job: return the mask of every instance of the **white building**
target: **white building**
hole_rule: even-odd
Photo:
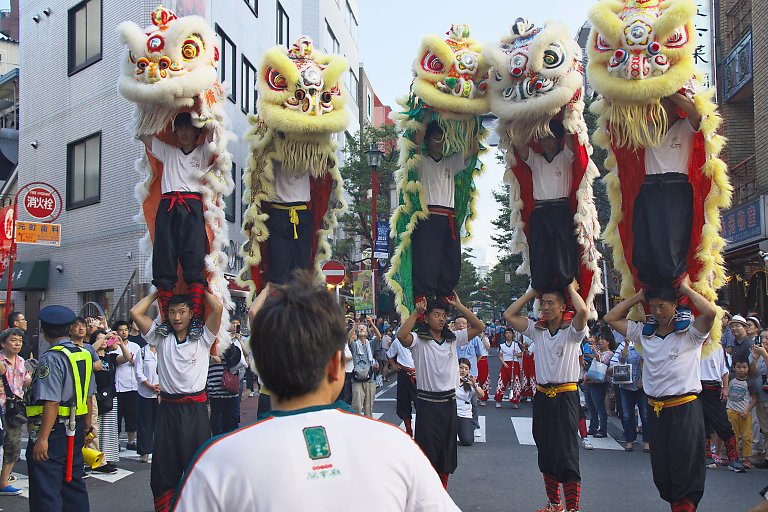
[[[116,87],[123,51],[116,34],[117,24],[129,19],[144,27],[150,24],[150,14],[161,2],[157,0],[20,0],[20,63],[25,72],[19,96],[28,99],[20,105],[21,132],[18,170],[2,193],[14,193],[19,187],[37,181],[50,183],[62,194],[64,205],[60,218],[62,242],[60,247],[20,245],[14,275],[14,307],[26,314],[31,329],[36,329],[38,308],[51,304],[63,304],[77,311],[97,304],[115,319],[123,317],[146,285],[143,270],[145,262],[137,244],[145,229],[132,220],[138,208],[132,192],[139,177],[133,166],[143,149],[128,130],[134,106],[118,95]],[[161,3],[179,15],[198,14],[206,18],[220,37],[220,74],[230,88],[228,110],[232,131],[241,138],[248,128],[247,115],[255,112],[255,77],[262,53],[276,43],[289,44],[303,34],[311,36],[318,46],[344,54],[351,62],[347,85],[355,93],[351,94],[350,133],[357,131],[356,86],[358,64],[356,0],[167,0]],[[231,273],[235,274],[242,263],[239,259],[242,187],[241,175],[248,145],[240,140],[229,145],[235,165],[232,172],[237,186],[228,206]]]

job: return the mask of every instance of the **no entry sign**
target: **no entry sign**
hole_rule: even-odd
[[[340,262],[336,260],[329,260],[323,264],[322,269],[327,284],[333,286],[340,286],[344,281],[346,273],[344,265]]]

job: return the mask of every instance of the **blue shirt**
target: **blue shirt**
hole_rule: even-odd
[[[477,360],[481,352],[479,344],[483,341],[477,336],[470,340],[467,344],[457,348],[457,355],[458,359],[465,358],[470,361],[470,374],[475,377],[478,377]]]

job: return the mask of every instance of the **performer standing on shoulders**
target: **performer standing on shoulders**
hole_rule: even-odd
[[[398,333],[398,338],[403,346],[411,350],[417,377],[417,414],[419,419],[415,431],[415,440],[440,476],[443,486],[447,488],[448,477],[457,468],[457,422],[455,392],[457,375],[459,371],[456,353],[457,347],[465,345],[482,331],[484,324],[474,313],[463,305],[454,293],[448,303],[469,321],[469,327],[455,332],[448,329],[446,320],[447,306],[441,301],[434,300],[429,303],[423,298],[417,302],[414,312],[404,321]],[[418,323],[421,316],[424,320]]]
[[[571,282],[567,289],[576,312],[571,323],[563,322],[563,316],[566,310],[566,301],[561,289],[548,290],[541,294],[542,319],[546,324],[539,323],[519,314],[524,306],[538,295],[538,291],[532,288],[505,311],[504,318],[512,328],[533,340],[536,352],[535,357],[536,375],[538,380],[537,391],[533,398],[533,433],[538,452],[538,466],[543,475],[549,503],[537,512],[579,511],[580,494],[579,443],[575,433],[578,429],[579,403],[577,384],[580,374],[579,357],[581,353],[581,342],[587,334],[587,305],[577,292],[575,282]],[[561,501],[560,491],[561,482],[564,490],[565,509]]]
[[[651,450],[651,463],[655,484],[662,499],[670,503],[672,512],[695,511],[703,494],[705,479],[704,420],[701,401],[696,399],[702,388],[700,377],[701,349],[715,321],[716,307],[691,287],[690,279],[686,276],[679,285],[679,292],[687,298],[698,313],[693,323],[676,321],[677,305],[676,293],[671,286],[651,287],[645,292],[641,290],[631,298],[622,302],[605,315],[605,321],[627,339],[638,341],[642,347],[644,362],[642,379],[644,388],[648,396],[648,424],[642,427],[650,430]],[[630,309],[645,299],[657,323],[647,324],[626,320]]]

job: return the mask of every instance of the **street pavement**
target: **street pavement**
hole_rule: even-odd
[[[536,450],[530,431],[531,405],[527,402],[514,411],[507,401],[500,410],[490,400],[487,406],[480,408],[481,435],[473,447],[458,447],[459,468],[449,479],[449,493],[462,511],[503,512],[531,512],[546,503],[543,481],[537,467]],[[610,417],[608,439],[594,439],[595,450],[580,450],[580,465],[582,476],[581,510],[585,512],[617,510],[624,512],[644,512],[669,510],[668,505],[660,499],[652,480],[649,455],[642,452],[642,445],[637,444],[634,452],[629,453],[615,440],[623,435],[618,418]],[[134,451],[122,451],[118,475],[94,477],[86,479],[92,512],[152,512],[152,499],[149,486],[150,464],[141,464]],[[751,470],[744,474],[736,474],[723,467],[707,471],[706,489],[699,510],[703,512],[744,512],[761,500],[757,493],[768,483],[768,470]],[[374,409],[376,418],[397,425],[402,423],[395,413],[396,385],[391,381],[378,391]],[[26,468],[26,461],[20,461],[15,468],[19,480],[13,485],[25,488],[25,495],[18,497],[0,497],[0,509],[7,512],[28,511]],[[245,396],[242,403],[242,425],[256,420],[256,399]],[[380,446],[372,439],[371,466],[375,466],[377,458],[389,456],[386,446]],[[495,386],[500,364],[494,350],[489,358],[492,388]],[[247,454],[256,458],[259,454]]]

